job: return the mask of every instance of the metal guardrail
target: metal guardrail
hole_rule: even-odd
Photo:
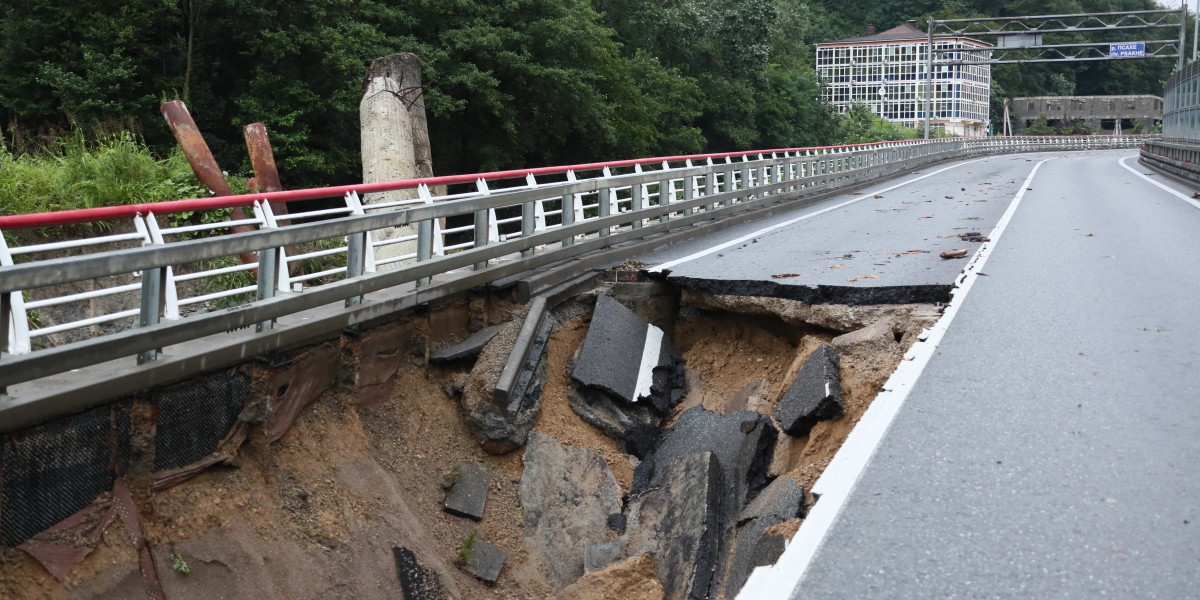
[[[1164,173],[1200,185],[1200,62],[1194,62],[1172,74],[1165,85],[1163,98],[1164,112],[1161,139],[1147,141],[1141,152],[1140,162]]]
[[[1176,139],[1159,139],[1157,140],[1148,140],[1142,146],[1139,162],[1145,165],[1176,178],[1200,186],[1200,143],[1195,141]]]
[[[143,364],[157,360],[162,347],[251,326],[263,334],[281,317],[322,306],[359,307],[368,293],[405,286],[415,299],[429,286],[465,289],[582,254],[767,203],[814,195],[952,158],[1028,151],[1127,148],[1139,146],[1148,136],[1079,136],[1061,137],[959,138],[886,142],[862,145],[645,159],[174,202],[0,217],[0,230],[132,218],[136,233],[63,243],[82,248],[117,241],[141,243],[139,247],[15,264],[14,257],[55,249],[48,246],[7,247],[0,238],[0,356],[0,394],[10,386],[135,354]],[[123,294],[137,299],[100,319],[136,318],[133,328],[51,348],[34,349],[31,340],[48,332],[30,326],[28,310],[53,304]],[[213,299],[209,297],[180,298],[176,287],[181,278],[227,273],[233,270],[258,269],[255,287],[227,291],[231,294],[254,292],[254,300],[237,307],[185,316],[179,307]],[[201,239],[171,240],[172,234],[195,232],[200,227],[160,228],[157,217],[175,212],[217,209],[252,204],[258,231]],[[325,211],[326,221],[282,225],[270,211],[268,201],[288,201],[342,196],[347,207]],[[26,302],[25,294],[50,285],[131,276],[140,283]],[[258,263],[177,276],[175,266],[243,254],[258,253]],[[316,256],[341,256],[339,267],[297,278],[289,275],[288,263]],[[415,189],[417,198],[384,205],[363,205],[358,194]],[[288,247],[335,238],[345,242],[314,254],[289,256]],[[415,244],[415,251],[401,252],[386,261],[374,258],[380,247],[400,243]],[[372,239],[379,230],[409,226],[416,232],[387,239]],[[433,196],[435,186],[473,184],[476,190]],[[470,224],[446,228],[444,222],[456,219]],[[318,213],[299,213],[288,218],[312,217]],[[70,325],[80,327],[92,324],[84,320]],[[321,283],[304,288],[297,283]]]
[[[1181,142],[1195,144],[1200,143],[1200,62],[1194,62],[1175,72],[1168,80],[1164,87],[1162,133],[1164,138]]]

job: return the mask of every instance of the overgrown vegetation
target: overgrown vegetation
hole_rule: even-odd
[[[56,209],[68,198],[83,194],[78,205],[197,195],[168,189],[191,184],[157,107],[162,98],[184,97],[222,167],[233,173],[249,172],[240,126],[260,120],[268,125],[285,186],[292,188],[349,183],[361,178],[357,111],[365,69],[373,58],[401,51],[418,53],[425,65],[426,101],[437,173],[455,173],[653,155],[819,145],[892,136],[900,132],[839,117],[820,101],[812,43],[862,35],[865,23],[884,30],[910,19],[1142,10],[1157,8],[1153,0],[911,0],[874,3],[823,0],[508,0],[499,3],[464,0],[177,0],[72,1],[30,0],[0,4],[0,126],[7,144],[3,171],[32,168],[23,156],[49,151],[43,161],[62,160],[65,174],[52,177],[34,170],[3,174],[3,212]],[[1160,93],[1173,61],[1151,60],[996,66],[993,100],[1024,95]],[[125,154],[83,159],[55,146],[77,128],[111,146],[144,140],[170,166],[161,174],[147,173],[154,161],[114,162]],[[106,172],[107,182],[82,183],[88,168]]]
[[[104,135],[89,141],[78,129],[52,141],[39,152],[16,155],[0,144],[0,214],[15,214],[138,203],[207,196],[207,190],[197,182],[181,152],[173,150],[163,158],[156,158],[141,141],[129,133]]]
[[[1034,136],[1065,135],[1094,135],[1098,132],[1094,127],[1087,125],[1083,120],[1077,119],[1054,125],[1050,125],[1045,115],[1039,115],[1038,119],[1026,127],[1024,134]],[[1140,126],[1129,133],[1140,133]]]

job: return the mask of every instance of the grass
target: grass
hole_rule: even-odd
[[[150,202],[209,196],[208,190],[197,181],[181,151],[177,149],[165,158],[155,157],[139,138],[128,132],[112,134],[89,140],[79,131],[52,141],[37,154],[13,155],[0,141],[0,214],[20,214]]]
[[[465,541],[459,550],[459,557],[464,565],[470,563],[472,552],[476,539],[476,535],[473,531]]]
[[[181,555],[177,552],[173,551],[170,555],[170,558],[173,570],[185,576],[190,574],[190,568]]]

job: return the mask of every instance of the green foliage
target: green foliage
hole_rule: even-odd
[[[0,147],[0,214],[15,214],[130,204],[206,196],[208,192],[195,179],[188,164],[180,152],[174,151],[165,159],[155,158],[140,140],[128,133],[106,136],[94,141],[86,140],[80,130],[58,138],[41,153],[16,156]]]
[[[253,274],[249,271],[235,271],[228,273],[206,277],[196,280],[196,295],[205,295],[255,285],[256,281]],[[218,308],[225,308],[245,304],[253,300],[255,295],[252,291],[216,299],[211,302]],[[210,270],[231,267],[241,264],[240,258],[236,256],[229,256],[202,262],[197,270]]]
[[[181,555],[177,551],[172,551],[170,555],[171,564],[173,570],[185,576],[191,573],[190,568]]]
[[[475,532],[472,532],[460,547],[459,552],[459,557],[462,563],[466,564],[470,562],[473,548],[477,538]]]
[[[839,124],[839,138],[843,144],[854,144],[911,139],[920,137],[916,130],[902,125],[885,120],[873,113],[867,105],[855,104],[842,117]]]
[[[1049,125],[1046,115],[1039,115],[1039,118],[1026,127],[1024,134],[1034,136],[1057,135],[1096,135],[1097,131],[1095,128],[1088,125],[1082,120],[1075,120],[1064,123],[1058,123],[1054,125]]]
[[[290,188],[347,183],[360,180],[358,107],[365,71],[373,58],[408,50],[422,57],[435,169],[441,174],[652,155],[823,144],[885,134],[857,122],[841,123],[822,102],[813,70],[813,43],[861,35],[867,22],[884,31],[909,19],[1089,12],[1154,9],[1154,0],[905,0],[871,3],[842,0],[508,0],[487,3],[468,0],[104,0],[25,0],[0,4],[0,121],[11,153],[0,156],[7,168],[22,162],[26,153],[41,153],[47,141],[78,128],[89,133],[131,131],[162,156],[176,145],[157,110],[160,99],[183,95],[220,164],[232,173],[249,171],[240,126],[261,121],[268,126],[284,184]],[[994,97],[1160,93],[1172,60],[998,65],[993,70]],[[38,210],[58,207],[82,185],[22,171],[21,184],[47,190]],[[13,199],[12,178],[0,172],[3,211],[31,210]],[[190,186],[186,170],[179,174],[131,179]],[[102,192],[108,198],[174,195],[159,191]],[[1114,31],[1113,40],[1133,39],[1145,33]],[[1075,41],[1069,34],[1051,34],[1053,41]],[[80,200],[78,206],[119,200]],[[993,118],[998,125],[1001,112],[994,102]],[[48,156],[63,157],[52,143]]]
[[[1044,115],[1039,115],[1039,118],[1033,123],[1026,127],[1024,134],[1032,136],[1038,136],[1057,135],[1056,131],[1048,125],[1047,117]]]

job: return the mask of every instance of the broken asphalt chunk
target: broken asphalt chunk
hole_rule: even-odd
[[[737,524],[735,550],[729,562],[728,573],[723,579],[724,597],[733,598],[744,584],[755,567],[774,564],[785,549],[786,540],[783,536],[766,533],[769,527],[806,515],[804,487],[789,477],[778,477],[738,516]]]
[[[721,469],[717,459],[710,451],[678,457],[660,471],[660,485],[646,491],[635,500],[631,500],[628,552],[632,554],[653,553],[656,570],[668,600],[698,600],[709,597],[710,585],[713,581],[723,534],[720,516],[725,500],[722,494]]]
[[[495,583],[506,560],[506,552],[480,539],[472,537],[464,545],[461,551],[464,562],[464,568],[477,578],[488,583]]]
[[[488,465],[480,463],[462,462],[457,465],[454,482],[444,504],[444,510],[454,515],[473,519],[479,521],[483,518],[492,468]]]
[[[597,299],[593,316],[576,365],[571,376],[581,387],[602,390],[618,401],[631,404],[648,399],[660,412],[664,412],[675,403],[672,392],[679,380],[681,362],[676,356],[669,339],[661,329],[649,323],[609,296],[601,295]]]
[[[403,596],[406,600],[441,600],[445,598],[440,579],[436,572],[421,564],[414,553],[410,549],[403,547],[393,547],[393,553]]]
[[[501,324],[485,328],[473,334],[461,343],[441,349],[431,355],[429,359],[431,363],[443,363],[477,357],[483,349],[500,331],[505,325]]]
[[[609,517],[621,511],[621,490],[602,456],[596,451],[579,446],[566,446],[550,436],[533,431],[523,456],[524,470],[521,480],[519,496],[524,522],[524,543],[527,550],[546,566],[550,581],[559,588],[567,586],[583,575],[585,568],[585,548],[590,540],[603,540],[607,534]]]
[[[839,360],[837,350],[828,344],[822,344],[809,358],[783,396],[774,415],[784,431],[793,436],[800,437],[807,435],[817,422],[835,418],[843,414],[844,405],[841,393],[839,375]]]

